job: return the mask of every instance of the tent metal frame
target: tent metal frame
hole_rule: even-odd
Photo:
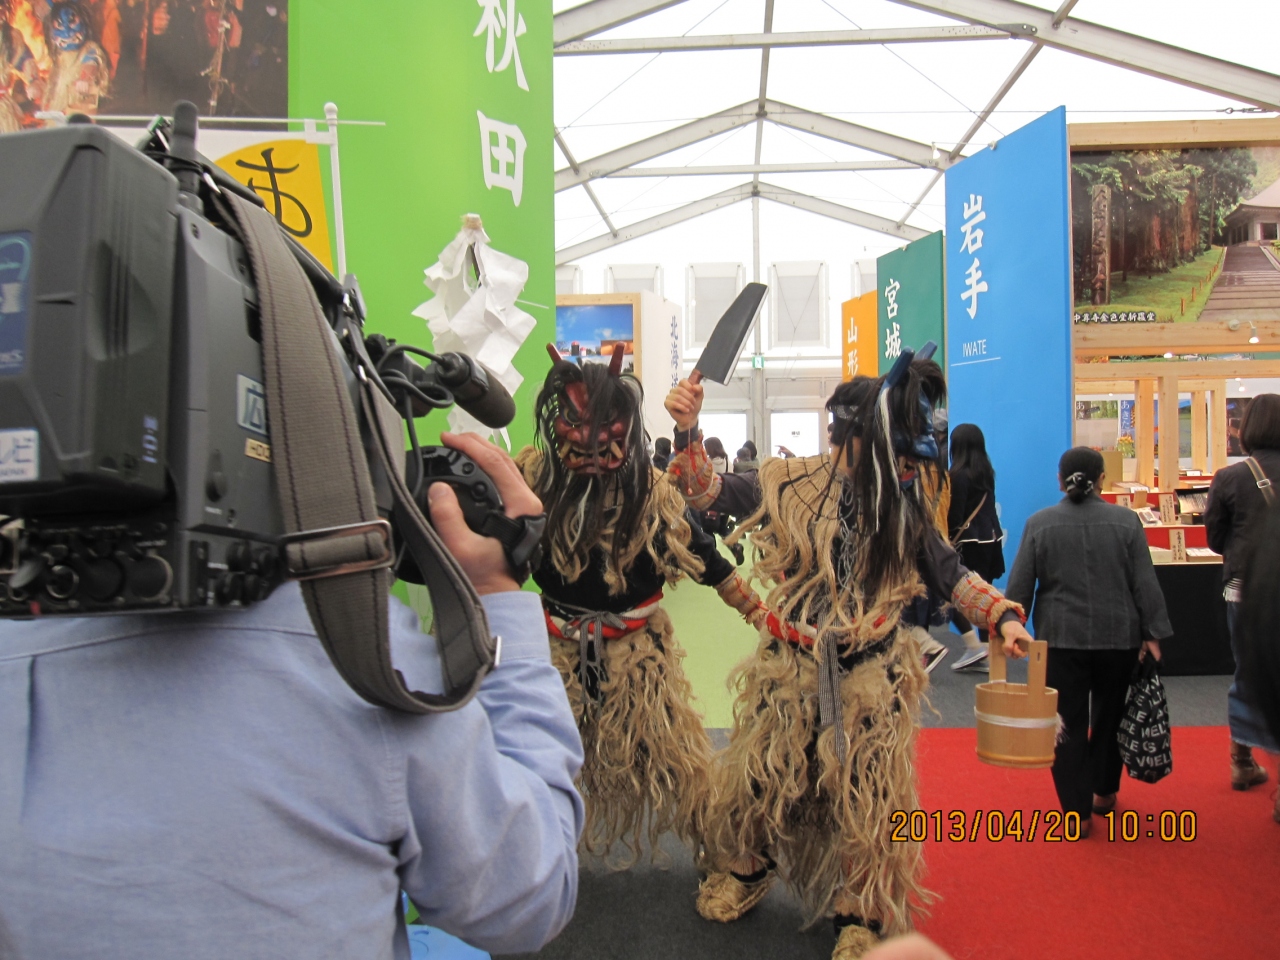
[[[753,279],[759,280],[759,201],[763,198],[910,242],[928,232],[906,224],[948,167],[962,159],[962,153],[1044,46],[1233,99],[1265,111],[1280,111],[1280,76],[1068,16],[1078,0],[1064,0],[1055,12],[1010,0],[890,0],[896,3],[959,21],[956,25],[886,29],[773,33],[774,0],[766,0],[762,33],[592,40],[595,35],[676,5],[686,0],[592,0],[554,16],[554,56],[591,56],[692,51],[759,49],[762,54],[758,97],[586,160],[576,160],[559,129],[555,139],[569,165],[555,172],[556,193],[582,186],[599,214],[608,232],[556,251],[556,264],[560,265],[750,198],[753,212]],[[1029,41],[1028,49],[957,144],[946,150],[767,98],[770,50],[788,47],[961,41]],[[929,184],[897,221],[761,181],[761,173],[933,169]],[[593,180],[626,177],[715,176],[749,174],[750,181],[635,223],[618,227],[591,186]],[[764,123],[786,127],[880,154],[885,160],[820,163],[762,164],[761,155]],[[753,124],[757,127],[753,164],[666,167],[641,165],[683,147]]]

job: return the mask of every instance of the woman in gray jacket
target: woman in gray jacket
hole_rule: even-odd
[[[1138,660],[1147,654],[1160,658],[1159,641],[1170,637],[1172,630],[1140,520],[1131,510],[1101,500],[1103,460],[1098,451],[1079,446],[1064,453],[1059,464],[1059,480],[1066,497],[1058,504],[1035,513],[1028,519],[1008,583],[1007,597],[1031,610],[1035,635],[1050,644],[1046,683],[1059,691],[1059,713],[1066,727],[1056,750],[1052,774],[1063,813],[1078,812],[1083,834],[1087,836],[1091,813],[1105,814],[1115,807],[1122,766],[1117,737],[1129,681]]]

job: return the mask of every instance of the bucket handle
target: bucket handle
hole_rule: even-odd
[[[1047,670],[1048,642],[1041,640],[1032,640],[1029,646],[1028,679],[1028,695],[1031,700],[1042,700],[1045,695]],[[994,682],[1007,682],[1007,659],[1003,649],[1003,642],[997,633],[988,637],[988,647],[989,681]]]
[[[1007,662],[1003,647],[1003,641],[998,632],[989,633],[988,640],[988,658],[989,680],[993,682],[1007,682]]]
[[[1028,699],[1034,701],[1039,701],[1045,698],[1047,670],[1048,642],[1041,640],[1034,640],[1030,643],[1028,669]]]

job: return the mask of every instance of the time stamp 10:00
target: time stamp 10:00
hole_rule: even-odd
[[[1081,839],[1081,818],[1077,812],[1063,813],[1057,810],[1033,810],[1026,814],[1019,810],[1007,813],[999,810],[951,811],[897,810],[889,816],[893,842],[926,841],[976,842],[981,838],[991,842],[1007,840],[1015,842],[1074,842]],[[1101,817],[1106,821],[1108,841],[1136,842],[1142,836],[1167,842],[1191,842],[1197,837],[1197,818],[1194,811],[1162,811],[1158,814],[1142,814],[1127,809],[1121,813],[1110,811]]]

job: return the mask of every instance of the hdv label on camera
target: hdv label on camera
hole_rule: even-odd
[[[237,422],[240,427],[267,437],[266,403],[264,386],[260,383],[243,375],[237,375]]]
[[[21,373],[25,369],[28,317],[28,301],[27,290],[31,261],[31,242],[29,232],[0,233],[0,375]]]
[[[0,430],[0,483],[31,481],[37,480],[39,473],[39,444],[38,431],[31,429]]]

